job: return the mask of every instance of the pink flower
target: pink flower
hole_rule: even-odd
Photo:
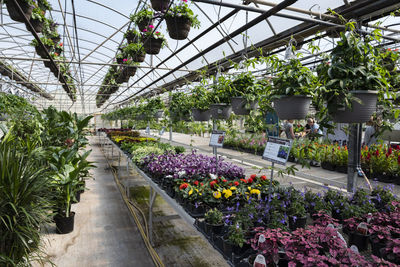
[[[181,0],[186,3],[187,3],[187,0]]]
[[[154,29],[154,26],[152,25],[147,26],[152,29]]]
[[[126,60],[124,57],[123,62],[127,62],[127,58]]]
[[[155,32],[156,35],[160,35],[160,32],[158,31]]]
[[[147,29],[143,29],[143,32],[147,32]]]

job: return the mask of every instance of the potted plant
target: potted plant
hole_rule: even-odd
[[[45,22],[46,18],[45,17],[45,11],[39,8],[40,7],[35,7],[33,10],[29,21],[30,23],[33,27],[35,31],[35,32],[40,33],[42,32]],[[27,30],[32,30],[27,26],[26,26]]]
[[[170,0],[150,0],[151,4],[153,9],[157,11],[162,11],[166,10],[169,6],[170,2]]]
[[[165,106],[162,100],[161,101],[161,97],[154,97],[150,99],[149,99],[146,104],[143,105],[143,111],[146,117],[153,117],[157,119],[162,117],[163,113],[163,108],[164,110]]]
[[[5,1],[7,9],[11,19],[20,22],[25,22],[24,18],[20,14],[18,7],[19,6],[16,6],[13,0],[7,0]],[[35,6],[34,7],[34,2],[31,0],[17,0],[18,5],[20,6],[26,18],[29,20],[31,16],[33,10]]]
[[[298,228],[304,228],[306,224],[307,220],[305,205],[305,203],[299,200],[294,200],[296,201],[291,202],[290,205],[288,212],[289,218],[289,228],[293,231],[297,229]]]
[[[210,101],[210,93],[204,86],[200,85],[194,88],[190,97],[192,104],[192,115],[194,120],[197,121],[207,121],[209,120],[211,115],[209,107]]]
[[[246,243],[245,232],[241,225],[237,221],[236,225],[235,223],[229,227],[227,242],[224,242],[224,253],[229,259],[232,255],[231,256],[232,251],[236,257],[235,256],[235,261],[240,261],[243,255],[250,247],[250,245]]]
[[[353,123],[360,123],[368,121],[375,110],[378,97],[378,93],[382,99],[388,85],[387,76],[387,71],[382,65],[382,59],[379,50],[372,45],[373,42],[379,39],[378,35],[362,37],[354,30],[354,23],[348,23],[346,26],[349,31],[346,34],[342,32],[336,46],[332,51],[317,68],[317,72],[323,86],[321,86],[318,94],[321,99],[325,100],[326,104],[326,108],[322,107],[322,102],[319,106],[322,111],[327,112],[328,118],[332,118],[334,122]]]
[[[215,208],[208,210],[205,214],[205,227],[206,233],[210,236],[214,234],[217,235],[221,234],[224,225],[223,222],[223,213]]]
[[[31,45],[35,47],[36,53],[42,58],[47,58],[47,55],[45,51],[36,39],[34,39],[31,43]],[[49,38],[44,36],[40,38],[41,41],[44,45],[48,52],[52,52],[51,51],[54,46],[54,42]]]
[[[304,119],[307,115],[312,98],[314,96],[317,85],[317,78],[310,69],[302,65],[298,57],[285,62],[275,58],[274,65],[278,72],[272,79],[272,85],[271,92],[274,108],[280,120],[297,119]]]
[[[64,50],[63,43],[57,43],[54,47],[54,52],[60,55]]]
[[[169,103],[169,108],[170,116],[172,120],[172,122],[176,122],[182,120],[189,120],[190,118],[190,100],[187,95],[183,92],[176,92],[171,94],[171,100]]]
[[[231,81],[228,77],[220,76],[217,80],[214,76],[214,84],[211,86],[212,90],[210,94],[210,109],[211,115],[213,119],[227,119],[230,117],[232,110],[232,106],[230,105],[231,95]]]
[[[169,35],[173,39],[178,40],[182,40],[186,39],[189,33],[191,27],[198,28],[200,27],[200,22],[197,17],[189,7],[186,0],[181,0],[179,4],[175,4],[169,8],[168,12],[165,14],[165,18]]]
[[[139,62],[144,62],[146,54],[143,44],[140,42],[135,42],[133,43],[128,43],[126,46],[122,47],[123,55],[124,53],[125,57],[128,57],[133,58],[131,59],[135,62],[141,63]]]
[[[356,245],[359,251],[364,251],[368,249],[368,240],[370,236],[368,232],[368,225],[364,220],[363,218],[357,217],[353,217],[345,220],[344,219],[343,230],[348,234],[349,238],[349,245]]]
[[[142,32],[142,37],[144,49],[147,54],[149,54],[154,55],[159,53],[161,48],[162,48],[167,45],[164,35],[158,31],[154,31],[154,26],[152,25],[147,26]]]
[[[262,94],[262,87],[260,83],[256,81],[254,77],[251,72],[243,72],[235,77],[235,78],[232,82],[232,95],[231,99],[232,111],[237,115],[248,115],[250,112],[250,110],[255,110],[258,105],[258,96]]]
[[[124,38],[127,40],[128,44],[132,43],[136,43],[140,42],[140,36],[141,38],[140,32],[134,29],[128,29],[124,34]]]
[[[139,29],[141,32],[148,27],[148,26],[153,24],[153,22],[154,12],[150,9],[144,9],[134,14],[133,13],[130,17],[130,20],[137,25]]]
[[[130,77],[134,76],[136,72],[138,63],[134,62],[132,59],[128,58],[124,58],[122,64],[124,65],[120,67],[120,73],[117,78],[116,81],[117,83],[121,83],[128,82]]]

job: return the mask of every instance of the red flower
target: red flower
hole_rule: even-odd
[[[393,154],[392,153],[392,149],[393,148],[389,147],[388,152],[389,155]]]
[[[367,158],[367,160],[370,160],[371,159],[371,155],[372,154],[368,153]]]
[[[260,177],[262,181],[263,179],[265,181],[267,179],[265,175],[263,175]]]
[[[217,182],[215,181],[211,181],[210,184],[210,186],[212,189]]]
[[[188,184],[186,183],[184,183],[180,185],[179,189],[182,190],[187,188],[188,186]]]
[[[379,156],[379,150],[376,150],[375,153],[376,156]]]
[[[232,183],[227,184],[230,186],[232,186]]]
[[[199,184],[202,186],[205,184],[201,183]]]
[[[239,184],[239,182],[235,181],[234,184],[236,186],[240,185]]]
[[[400,155],[398,158],[398,163],[400,166]]]
[[[195,180],[194,185],[198,186],[199,182],[200,181],[196,181]]]
[[[249,177],[252,179],[254,179],[258,176],[254,174],[253,174]]]
[[[247,183],[247,180],[245,179],[241,179],[239,180],[245,183]]]
[[[248,183],[252,183],[253,181],[252,177],[251,179],[250,177],[247,181]]]
[[[183,181],[186,181],[186,179],[183,179]]]
[[[223,182],[227,182],[227,180],[225,179],[223,180],[221,181]]]

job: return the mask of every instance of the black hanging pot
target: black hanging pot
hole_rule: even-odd
[[[133,56],[132,59],[134,62],[138,62],[139,63],[144,62],[146,54],[144,52],[142,53],[138,53]]]
[[[211,115],[210,111],[209,109],[205,110],[202,110],[194,108],[192,110],[192,115],[194,120],[197,121],[208,121],[210,119]]]
[[[151,2],[152,8],[157,11],[163,11],[167,9],[170,3],[170,0],[150,0]]]
[[[9,14],[12,20],[20,22],[25,22],[24,18],[20,14],[18,7],[18,6],[15,5],[13,0],[9,0],[8,2],[7,0],[6,6]],[[29,20],[31,17],[32,12],[34,8],[34,6],[29,4],[23,0],[17,0],[17,2],[21,8],[26,18]]]
[[[123,70],[118,77],[116,79],[116,83],[121,84],[125,82],[128,82],[130,77],[123,73]]]
[[[253,101],[249,103],[249,108],[246,108],[247,104],[248,104],[247,100],[243,97],[232,97],[231,99],[232,111],[237,115],[247,115],[249,114],[251,110],[255,110],[258,106],[258,102],[257,101]]]
[[[45,66],[45,67],[50,68],[51,64],[51,63],[50,59],[49,61],[43,61],[43,62]]]
[[[312,99],[309,96],[297,95],[294,96],[281,96],[277,99],[273,100],[273,105],[279,119],[284,120],[288,120],[292,119],[295,120],[304,119],[309,111],[309,107]]]
[[[144,44],[143,44],[145,52],[148,54],[154,55],[159,53],[161,49],[163,41],[163,39],[158,39],[151,37],[146,40],[144,40]]]
[[[217,104],[212,104],[210,105],[210,109],[211,115],[213,119],[229,119],[230,116],[232,111],[232,106],[224,103],[215,103]]]
[[[297,219],[295,221],[293,216],[289,216],[289,226],[290,230],[294,231],[295,230],[298,228],[305,228],[307,220],[307,216],[299,217],[295,218]]]
[[[167,17],[165,18],[167,26],[167,27],[169,34],[170,37],[175,40],[183,40],[187,38],[190,31],[191,25],[191,20],[185,17]]]
[[[54,52],[60,55],[61,55],[61,54],[63,50],[61,48],[57,47],[55,47],[54,50]]]
[[[140,41],[140,36],[137,35],[132,33],[128,33],[126,36],[127,41],[129,44],[132,43],[136,43]]]
[[[32,18],[28,21],[30,21],[30,23],[33,27],[35,31],[35,32],[40,33],[42,32],[44,25],[44,21],[40,21],[39,19],[32,19]],[[28,26],[27,24],[26,27],[29,32],[30,31],[31,31],[29,27]]]
[[[141,33],[142,32],[144,32],[142,31],[148,27],[146,26],[152,25],[154,21],[153,19],[145,19],[143,20],[138,22],[137,25]]]
[[[360,99],[361,103],[356,102],[358,101],[352,101],[352,109],[345,107],[335,110],[329,112],[329,114],[332,118],[334,122],[343,123],[361,123],[366,122],[370,119],[371,115],[375,112],[377,108],[376,106],[378,95],[378,91],[362,90],[357,91],[351,91],[354,97]]]
[[[116,58],[117,63],[119,64],[123,64],[123,58]]]
[[[56,233],[61,234],[66,234],[72,232],[74,228],[74,222],[75,212],[70,212],[69,217],[66,217],[62,215],[58,214],[54,217],[54,218],[56,225]]]
[[[58,35],[59,36],[55,36],[50,38],[54,43],[55,44],[59,43],[61,41],[61,37]]]
[[[38,44],[38,46],[35,46],[35,50],[38,55],[42,58],[47,58],[47,55],[45,51],[42,47],[42,46]],[[45,45],[46,48],[48,52],[50,52],[52,47],[51,46],[47,46]]]
[[[124,75],[128,76],[128,78],[134,76],[136,72],[137,68],[138,67],[132,66],[128,66],[124,68],[123,71]]]

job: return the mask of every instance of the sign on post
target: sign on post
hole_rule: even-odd
[[[145,132],[146,134],[150,135],[150,128],[151,127],[147,126]]]
[[[160,131],[159,130],[159,135],[162,136],[164,134],[165,130],[166,127],[164,125]]]
[[[292,141],[288,139],[284,139],[273,137],[269,137],[262,157],[264,159],[272,162],[273,163],[281,164],[282,165],[286,165],[290,152],[292,144]]]
[[[214,130],[213,131],[211,135],[209,146],[216,147],[223,147],[223,144],[225,136],[225,132],[224,131],[220,131]]]

